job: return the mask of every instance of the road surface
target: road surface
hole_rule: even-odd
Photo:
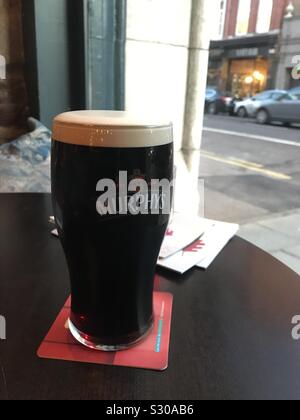
[[[286,128],[278,125],[264,126],[257,125],[255,120],[247,119],[243,120],[235,117],[223,116],[205,116],[200,171],[200,178],[205,180],[205,202],[206,216],[231,221],[242,223],[272,214],[280,213],[300,208],[300,127]]]

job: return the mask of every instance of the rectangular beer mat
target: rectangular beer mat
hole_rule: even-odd
[[[61,360],[73,362],[90,363],[94,364],[120,366],[162,371],[167,369],[168,365],[170,338],[173,296],[168,293],[154,292],[154,307],[155,319],[153,331],[145,340],[131,349],[117,352],[105,352],[92,350],[85,347],[78,343],[72,336],[67,326],[71,302],[69,298],[40,347],[37,353],[38,357],[44,359]]]

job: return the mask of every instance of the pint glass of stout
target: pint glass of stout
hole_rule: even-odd
[[[99,350],[114,351],[128,348],[146,337],[153,327],[153,285],[156,263],[169,220],[172,196],[173,162],[173,135],[172,124],[157,121],[137,118],[123,112],[93,111],[79,111],[62,114],[55,118],[53,126],[52,161],[52,191],[55,219],[68,265],[71,280],[72,306],[69,324],[71,333],[83,345]]]

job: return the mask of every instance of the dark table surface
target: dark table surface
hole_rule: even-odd
[[[300,277],[267,254],[239,238],[235,238],[226,248],[207,272],[194,269],[182,276],[160,271],[162,290],[172,292],[174,296],[174,304],[169,367],[164,373],[117,367],[88,365],[37,359],[36,351],[64,303],[69,293],[68,273],[59,241],[50,235],[48,216],[52,214],[50,195],[13,195],[2,194],[0,198],[0,314],[7,318],[7,341],[0,341],[0,399],[121,399],[130,400],[159,399],[296,399],[300,398],[300,342],[293,340],[291,335],[293,315],[300,314]]]

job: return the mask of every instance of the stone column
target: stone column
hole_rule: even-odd
[[[127,31],[126,54],[126,109],[130,111],[143,111],[147,113],[157,113],[174,122],[175,149],[180,151],[182,144],[182,140],[186,93],[186,86],[188,62],[188,52],[191,16],[191,0],[127,0]]]
[[[189,56],[187,85],[185,115],[184,131],[182,148],[187,151],[200,150],[202,137],[205,92],[207,77],[211,28],[211,25],[214,23],[213,16],[214,7],[216,7],[214,0],[193,0],[192,5],[191,26],[190,33]]]

